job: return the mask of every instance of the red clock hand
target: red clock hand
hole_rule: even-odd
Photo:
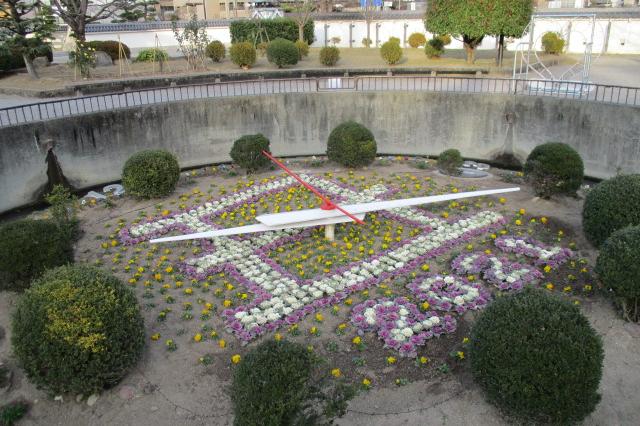
[[[353,220],[357,223],[362,225],[365,223],[338,205],[334,203],[314,187],[305,181],[298,175],[289,169],[280,161],[273,156],[267,151],[263,150],[262,153],[288,174],[295,179],[321,199],[323,203],[320,208],[324,210],[331,210],[336,209],[343,213]]]

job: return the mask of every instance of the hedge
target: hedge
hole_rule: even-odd
[[[261,41],[260,35],[267,39],[272,40],[279,38],[283,38],[295,42],[298,38],[298,26],[296,22],[289,18],[274,18],[276,19],[254,20],[240,20],[232,21],[230,25],[231,42],[236,43],[244,41],[250,42],[254,44]],[[310,46],[314,40],[314,24],[311,19],[304,26],[304,39]],[[260,27],[264,31],[260,34]]]

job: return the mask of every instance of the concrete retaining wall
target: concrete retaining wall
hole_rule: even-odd
[[[329,131],[341,122],[352,119],[367,125],[377,138],[379,153],[435,155],[447,148],[459,148],[465,157],[489,159],[503,152],[511,152],[523,159],[538,144],[550,141],[563,141],[575,147],[585,160],[586,174],[603,179],[619,172],[640,172],[640,108],[550,98],[501,95],[480,95],[414,92],[331,92],[333,93],[292,94],[213,99],[148,106],[0,129],[0,213],[36,201],[47,182],[45,158],[50,141],[65,177],[78,189],[119,179],[124,161],[137,150],[161,147],[175,153],[183,167],[228,161],[232,142],[241,135],[261,132],[271,140],[272,152],[282,156],[324,153]]]

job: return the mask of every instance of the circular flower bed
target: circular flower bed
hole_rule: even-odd
[[[393,300],[385,298],[376,300],[369,300],[354,307],[352,311],[351,322],[358,327],[359,333],[370,332],[376,332],[379,338],[384,341],[385,346],[399,351],[400,355],[406,357],[417,357],[417,347],[425,344],[428,339],[444,334],[453,333],[456,329],[457,322],[451,315],[438,316],[434,311],[420,312],[416,305],[403,298],[397,298]]]

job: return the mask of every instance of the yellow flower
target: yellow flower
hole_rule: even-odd
[[[111,240],[111,246],[114,247],[118,245],[118,241],[114,239],[115,240]]]
[[[218,342],[218,345],[219,347],[224,349],[226,346],[226,341],[224,339],[220,339]]]
[[[332,377],[333,375],[336,379],[337,378],[341,377],[342,374],[339,368],[334,368],[336,369],[332,369],[331,371]]]
[[[274,339],[279,342],[280,341],[281,341],[283,336],[279,333],[277,333],[274,335]]]
[[[543,268],[545,273],[547,273],[551,272],[552,269],[551,266],[547,265]]]
[[[515,225],[518,226],[522,225],[522,223],[520,219],[516,219],[518,220],[515,220]]]
[[[348,326],[344,323],[342,323],[338,325],[338,329],[341,330],[343,330]]]
[[[422,270],[426,272],[427,271],[429,271],[430,267],[428,264],[423,264],[421,268]]]
[[[546,217],[541,217],[540,221],[542,222],[540,223],[547,224],[548,220]]]
[[[356,345],[360,345],[361,344],[361,340],[360,336],[356,336],[352,339],[352,343]]]
[[[522,208],[519,210],[519,214],[521,215],[525,215],[526,211],[526,210]]]
[[[165,270],[166,273],[171,273],[173,270],[172,266],[168,266]]]
[[[310,328],[310,333],[313,334],[317,334],[318,330],[317,327],[314,326]]]
[[[390,356],[386,358],[386,360],[387,364],[391,365],[396,363],[396,358],[392,356]]]
[[[368,378],[364,378],[362,381],[362,385],[367,388],[371,386],[371,382]]]
[[[324,320],[323,315],[320,313],[316,313],[315,318],[316,321],[321,322]]]
[[[237,354],[236,354],[231,357],[232,364],[238,364],[241,360],[241,355]]]
[[[190,295],[193,293],[193,292],[192,288],[186,288],[184,291],[185,294]]]
[[[344,304],[350,306],[353,302],[351,298],[347,298],[349,299],[346,299],[344,303],[346,303]]]
[[[424,364],[428,363],[428,358],[424,356],[421,356],[419,359],[420,364],[424,365]]]
[[[199,333],[198,333],[194,336],[193,340],[196,342],[200,342],[202,339],[202,335]]]
[[[499,201],[501,204],[505,204],[507,200],[505,199],[507,198],[501,197],[500,196]]]
[[[465,356],[464,352],[460,351],[459,350],[456,354],[459,359],[461,360],[465,358]]]
[[[425,310],[429,309],[430,305],[429,303],[425,301],[421,305],[422,309]]]
[[[232,301],[227,299],[223,301],[223,306],[226,307],[230,307],[232,305]]]
[[[554,286],[552,283],[547,283],[545,287],[549,290],[553,290]]]
[[[449,215],[448,212],[446,212],[446,211],[442,213],[441,216],[446,219],[446,217],[447,219]]]
[[[161,335],[158,333],[156,333],[151,336],[151,340],[156,341],[160,339]]]

